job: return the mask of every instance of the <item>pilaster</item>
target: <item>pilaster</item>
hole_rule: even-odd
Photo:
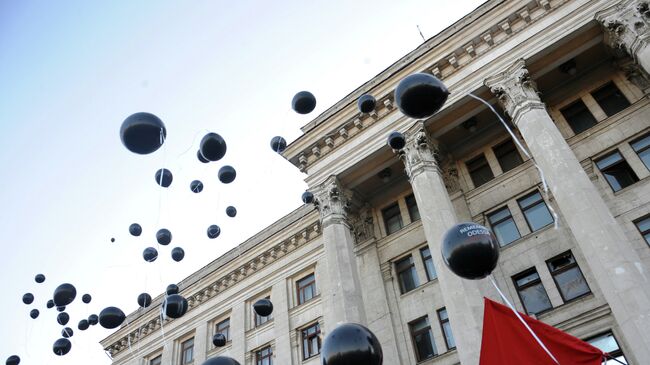
[[[232,345],[231,352],[231,356],[236,360],[242,364],[245,364],[245,356],[247,351],[246,346],[246,338],[245,334],[246,316],[245,304],[243,302],[234,304],[231,314],[231,340]]]
[[[273,285],[271,293],[271,300],[274,306],[274,312],[273,316],[275,341],[274,342],[274,362],[281,364],[292,364],[289,315],[289,308],[287,288],[285,280],[281,280]]]
[[[206,360],[206,356],[208,347],[207,340],[208,327],[208,323],[202,320],[197,326],[195,330],[194,341],[194,362],[200,364]]]

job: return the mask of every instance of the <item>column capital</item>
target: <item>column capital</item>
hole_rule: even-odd
[[[608,8],[596,13],[595,18],[603,27],[605,43],[614,51],[615,55],[619,56],[628,55],[638,62],[637,58],[639,49],[645,46],[650,39],[650,7],[648,1],[642,0],[623,0]]]
[[[350,228],[348,217],[352,202],[353,194],[351,190],[344,188],[336,176],[332,175],[315,189],[314,193],[315,199],[315,204],[319,210],[323,228],[330,224],[335,223],[343,224]]]
[[[504,71],[496,75],[487,78],[484,83],[498,99],[500,103],[506,112],[514,122],[518,120],[517,116],[522,112],[531,109],[544,109],[545,107],[540,98],[537,89],[536,83],[532,80],[526,67],[525,60],[519,59]]]
[[[427,170],[439,172],[439,164],[437,160],[437,155],[438,151],[437,144],[430,137],[425,129],[423,121],[418,121],[404,133],[406,144],[404,148],[397,152],[399,157],[404,163],[406,173],[411,181],[419,174]]]

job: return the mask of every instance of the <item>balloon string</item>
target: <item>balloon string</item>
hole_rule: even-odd
[[[479,101],[484,104],[494,113],[510,135],[512,139],[516,144],[525,156],[532,161],[535,167],[538,171],[542,184],[546,199],[549,200],[549,190],[546,178],[544,173],[542,169],[536,162],[532,157],[528,150],[522,145],[511,129],[498,112],[494,108],[492,105],[483,99],[471,93],[468,93],[469,96]],[[554,218],[554,228],[558,230],[558,216],[551,204],[547,204],[547,206]]]
[[[527,322],[522,318],[518,311],[517,311],[497,285],[491,273],[488,277],[495,288],[501,297],[510,308],[519,320],[542,348],[551,358],[556,364],[560,365],[559,361],[556,359],[550,351],[539,338],[529,326]]]
[[[208,133],[210,132],[206,129],[201,129],[203,130],[198,130],[195,134],[192,140],[192,144],[183,152],[176,156],[177,159],[181,157],[190,151],[193,147],[196,141],[196,140],[200,133]]]

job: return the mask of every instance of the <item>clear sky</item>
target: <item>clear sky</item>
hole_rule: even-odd
[[[77,321],[112,304],[128,313],[137,309],[136,296],[143,291],[156,295],[299,206],[305,186],[304,175],[268,147],[271,137],[282,134],[289,142],[301,135],[298,128],[422,43],[417,24],[428,39],[481,4],[482,0],[234,1],[68,1],[0,0],[0,243],[0,272],[3,280],[0,313],[0,362],[13,353],[22,357],[22,364],[110,364],[98,341],[112,332],[96,326],[84,332],[77,330]],[[140,110],[157,114],[166,124],[168,137],[164,147],[151,155],[133,155],[121,145],[118,131],[125,117]],[[68,308],[74,333],[72,352],[61,359],[53,354],[52,343],[60,337],[61,326],[56,323],[56,311],[44,308],[57,285],[68,281],[77,287],[78,299]],[[224,160],[206,165],[195,160],[199,139],[209,130],[224,136],[229,148]],[[161,248],[157,262],[144,263],[141,250],[155,243],[155,230],[165,227],[173,231],[172,245]],[[300,117],[289,108],[292,96],[300,90],[311,90],[318,100],[315,112]],[[163,166],[173,171],[174,180],[169,190],[158,187],[154,181],[154,171]],[[237,168],[237,180],[228,186],[217,180],[217,170],[225,163]],[[181,263],[172,262],[169,251],[176,246],[184,247],[187,257]],[[221,225],[222,235],[209,241],[205,232],[210,224]],[[141,238],[130,237],[127,227],[137,221],[144,229]],[[200,179],[206,187],[201,194],[190,193],[189,182]],[[33,292],[37,301],[27,307],[20,299],[25,292]],[[227,218],[224,210],[229,204],[238,207],[237,218]],[[88,306],[79,301],[82,293],[90,293],[94,299]],[[46,283],[36,284],[33,279],[36,273],[46,274]],[[30,309],[39,308],[41,315],[36,321],[29,318]]]

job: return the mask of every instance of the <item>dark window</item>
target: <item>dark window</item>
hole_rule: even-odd
[[[272,314],[268,316],[264,317],[261,316],[256,313],[253,308],[253,310],[255,318],[255,327],[257,327],[267,322],[271,319],[272,319]],[[266,299],[270,299],[270,296],[267,296]]]
[[[615,338],[611,332],[607,332],[607,333],[600,335],[594,337],[585,341],[604,352],[608,353],[610,356],[605,364],[610,365],[618,364],[622,363],[627,365],[628,363]],[[612,360],[611,358],[616,359]]]
[[[635,224],[644,238],[647,243],[650,244],[650,216],[646,216],[646,217],[640,219],[636,221],[635,220]]]
[[[466,163],[468,169],[472,180],[475,187],[478,187],[491,180],[495,177],[494,176],[484,155],[482,154],[477,157],[467,162]]]
[[[583,101],[579,99],[575,102],[561,109],[560,112],[561,112],[573,131],[576,135],[596,125],[597,121],[586,106]]]
[[[424,248],[420,249],[421,256],[425,266],[427,278],[429,282],[437,277],[437,275],[430,251],[428,247]]]
[[[445,338],[445,342],[448,350],[450,350],[456,347],[454,338],[452,332],[451,327],[446,309],[447,308],[442,308],[437,311],[439,319],[443,334]]]
[[[609,117],[621,111],[630,106],[630,102],[626,98],[615,85],[613,82],[610,82],[591,93],[594,98],[608,117]]]
[[[409,256],[400,260],[395,263],[396,270],[398,275],[400,288],[402,294],[407,292],[416,288],[419,284],[413,260],[411,256]]]
[[[523,212],[530,229],[533,232],[554,222],[554,220],[544,200],[539,192],[535,192],[518,200],[518,204]]]
[[[149,365],[161,365],[162,363],[162,355],[159,355],[149,361]]]
[[[552,305],[549,299],[539,276],[535,268],[531,268],[513,277],[514,282],[520,299],[525,309],[528,314],[537,314],[548,310],[552,308]]]
[[[597,160],[596,165],[605,177],[614,192],[616,192],[639,181],[637,176],[626,161],[617,150],[612,153]]]
[[[436,347],[433,338],[430,325],[429,324],[428,317],[424,317],[412,322],[409,325],[412,338],[415,347],[416,357],[418,362],[431,358],[437,355]]]
[[[215,329],[215,334],[219,333],[223,334],[226,339],[226,341],[230,341],[230,330],[229,332],[230,326],[230,319],[228,318],[216,324]]]
[[[631,143],[631,146],[648,169],[650,169],[650,134],[642,137]]]
[[[315,276],[313,273],[297,281],[296,285],[297,289],[298,305],[302,304],[311,299],[315,296]]]
[[[181,345],[181,362],[180,360],[181,365],[191,364],[193,361],[193,356],[194,340],[192,337],[191,339],[184,341]]]
[[[521,237],[520,234],[508,208],[504,207],[497,211],[488,215],[488,220],[497,239],[500,245],[504,246]]]
[[[411,221],[412,222],[416,221],[421,219],[418,207],[413,193],[405,198],[406,203]]]
[[[493,150],[502,169],[504,173],[510,170],[523,163],[523,161],[513,141],[509,140],[499,145],[494,147]]]
[[[394,203],[388,207],[383,209],[382,212],[387,234],[389,235],[401,229],[403,226],[400,209],[398,204]]]
[[[320,353],[321,342],[320,335],[320,328],[318,323],[315,324],[307,328],[302,330],[303,359],[307,359],[317,355]]]
[[[584,277],[571,252],[569,251],[547,261],[548,268],[554,280],[560,291],[561,296],[565,302],[569,301],[590,293],[590,289]]]
[[[271,365],[273,364],[272,357],[272,350],[270,346],[261,349],[257,351],[256,352],[256,365]]]

